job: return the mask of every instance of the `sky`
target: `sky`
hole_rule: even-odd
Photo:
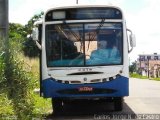
[[[132,62],[136,60],[137,60],[139,54],[151,54],[156,53],[160,54],[160,0],[78,0],[79,4],[86,5],[93,5],[91,4],[100,5],[114,5],[119,7],[123,10],[127,25],[127,28],[131,29],[134,34],[135,34],[136,38],[136,46],[133,50],[129,55],[131,63]],[[70,5],[74,5],[76,4],[76,0],[9,0],[9,22],[18,23],[22,24],[23,25],[27,24],[27,23],[33,15],[38,14],[42,11],[44,11],[51,7]]]

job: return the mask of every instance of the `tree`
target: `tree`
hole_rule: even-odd
[[[32,17],[25,26],[26,31],[30,36],[32,34],[32,30],[34,26],[34,23],[37,21],[41,20],[43,16],[44,12],[39,13],[41,14],[37,14]]]
[[[22,44],[24,43],[27,33],[25,30],[25,27],[22,25],[18,23],[9,23],[9,39],[11,47],[16,46],[17,51],[18,50],[22,50]]]
[[[41,19],[42,19],[44,12],[39,13],[41,14],[37,14],[35,15],[29,20],[27,25],[25,25],[25,31],[29,37],[25,39],[25,41],[23,45],[24,45],[23,48],[24,55],[30,57],[34,57],[38,56],[39,52],[39,50],[34,42],[31,37],[33,26],[34,28],[34,24],[35,22],[40,20]]]
[[[27,34],[26,30],[25,32],[25,27],[23,25],[16,23],[9,23],[9,38],[16,41],[18,40],[23,41]]]
[[[33,26],[34,28],[34,24],[37,20],[38,22],[42,17],[44,13],[42,11],[41,13],[33,16],[24,27],[23,25],[16,23],[10,23],[9,26],[9,39],[13,41],[12,44],[13,45],[15,45],[19,48],[17,49],[21,48],[23,51],[25,56],[31,57],[35,57],[38,56],[39,50],[34,42],[31,37]],[[27,37],[28,36],[30,37]]]
[[[133,64],[129,66],[129,72],[134,73],[132,72],[136,72],[136,61],[131,63]]]

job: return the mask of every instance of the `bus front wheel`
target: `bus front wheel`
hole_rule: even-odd
[[[62,113],[63,109],[63,101],[60,99],[58,99],[52,98],[52,105],[53,113],[54,115],[58,115]]]
[[[123,107],[123,97],[117,97],[115,98],[114,99],[114,107],[115,111],[122,111]]]

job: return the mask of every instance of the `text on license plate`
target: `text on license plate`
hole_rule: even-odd
[[[86,87],[79,87],[78,90],[79,92],[92,91],[93,91],[93,88],[92,87],[88,87],[84,86]]]

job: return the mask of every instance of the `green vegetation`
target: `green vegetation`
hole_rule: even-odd
[[[150,78],[152,77],[148,78],[147,76],[143,76],[139,74],[135,73],[130,73],[130,77],[133,78],[146,79],[154,80],[159,81],[160,81],[160,78]]]
[[[0,118],[2,114],[3,115],[9,116],[10,115],[14,115],[20,119],[30,119],[29,117],[36,115],[45,114],[49,113],[49,112],[51,105],[50,99],[45,99],[40,97],[38,93],[34,93],[34,89],[39,87],[39,62],[38,58],[35,57],[38,56],[38,50],[37,53],[33,58],[33,55],[31,56],[32,58],[27,57],[24,51],[24,48],[28,49],[32,53],[37,52],[33,50],[35,49],[26,48],[29,46],[24,47],[24,43],[28,40],[26,37],[28,33],[28,31],[31,31],[32,27],[27,27],[30,25],[28,24],[24,26],[20,25],[21,24],[10,23],[9,26],[9,45],[6,52],[4,41],[3,42],[1,38],[0,41]],[[33,25],[34,20],[31,24]],[[35,15],[33,18],[35,19]]]
[[[136,62],[137,61],[133,62],[132,63],[129,67],[129,69],[130,73],[134,74],[132,73],[136,72]]]
[[[140,71],[136,69],[136,62],[137,61],[133,62],[132,63],[129,67],[130,77],[135,78],[143,79],[147,79],[153,80],[160,81],[160,78],[154,78],[150,77],[148,78],[148,76],[143,76],[137,73],[140,73],[137,71]]]
[[[134,78],[147,79],[149,78],[147,76],[143,76],[139,74],[135,73],[130,73],[130,77]]]
[[[22,50],[23,50],[24,55],[30,57],[31,58],[32,57],[33,58],[38,56],[39,54],[39,50],[35,43],[34,42],[31,37],[32,31],[33,26],[34,28],[34,23],[40,19],[40,17],[41,19],[44,13],[43,12],[39,13],[41,14],[35,15],[29,20],[27,25],[25,25],[24,31],[26,31],[26,36],[28,36],[28,37],[24,39],[23,46]]]
[[[27,119],[27,116],[29,116],[41,114],[46,114],[51,109],[50,100],[47,100],[39,97],[39,93],[38,95],[32,91],[34,90],[34,89],[39,87],[39,63],[38,58],[32,59],[34,58],[31,59],[22,55],[20,51],[17,51],[17,48],[12,45],[16,43],[12,43],[10,48],[10,52],[9,63],[7,66],[5,63],[3,57],[1,57],[0,62],[0,71],[1,69],[0,75],[2,79],[0,81],[1,90],[0,95],[0,114],[15,115],[19,117],[21,119]]]
[[[160,78],[150,78],[150,80],[153,80],[160,81]]]

